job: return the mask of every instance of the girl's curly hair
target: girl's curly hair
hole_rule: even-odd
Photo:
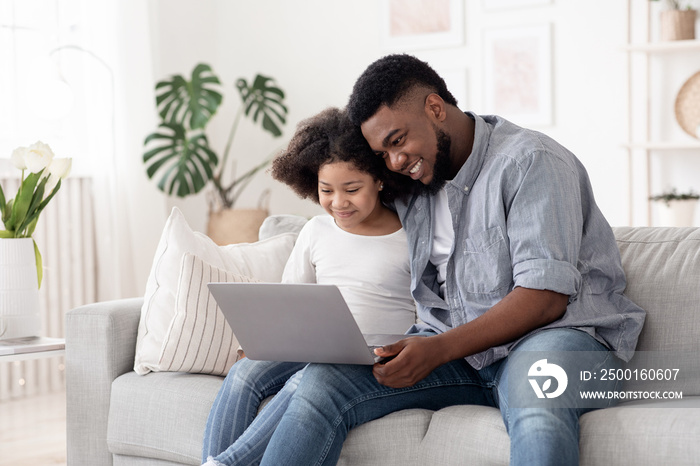
[[[401,180],[398,176],[387,169],[382,158],[374,154],[357,126],[350,121],[345,110],[331,107],[312,117],[300,122],[294,135],[287,148],[273,160],[270,171],[273,178],[288,185],[302,198],[309,198],[319,204],[318,185],[318,173],[323,164],[335,162],[349,162],[359,171],[370,174],[375,180],[382,180],[384,187],[380,194],[381,202],[388,203],[396,198]]]

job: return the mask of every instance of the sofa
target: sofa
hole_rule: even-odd
[[[143,297],[91,304],[70,310],[66,318],[67,454],[68,466],[91,465],[199,465],[204,427],[210,408],[222,382],[222,376],[176,372],[154,372],[138,376],[134,371],[135,349]],[[682,399],[664,400],[635,399],[622,401],[617,406],[587,413],[580,418],[580,462],[584,465],[700,465],[700,358],[695,356],[700,353],[700,228],[619,227],[614,230],[628,282],[625,293],[648,312],[636,353],[660,356],[666,362],[680,357],[680,377],[664,387],[682,394]],[[423,409],[400,411],[353,429],[346,439],[338,465],[503,465],[509,463],[509,439],[498,409],[466,405],[446,408],[435,412]]]

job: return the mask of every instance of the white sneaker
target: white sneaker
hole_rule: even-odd
[[[226,466],[221,463],[214,460],[212,456],[210,456],[206,459],[208,460],[200,466]]]

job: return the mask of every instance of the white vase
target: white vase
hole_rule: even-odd
[[[31,238],[16,238],[11,239],[0,239],[0,339],[16,338],[34,336],[39,336],[41,327],[37,270],[33,242]]]
[[[684,227],[693,226],[694,222],[694,214],[698,201],[694,199],[688,200],[671,200],[667,206],[663,201],[658,203],[659,207],[658,214],[659,226],[672,227]]]

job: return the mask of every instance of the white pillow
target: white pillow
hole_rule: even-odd
[[[178,208],[174,207],[166,223],[155,254],[150,274],[147,281],[139,325],[134,368],[136,373],[142,375],[154,370],[159,370],[159,362],[165,338],[171,326],[176,310],[176,297],[182,260],[186,253],[191,253],[212,266],[236,274],[267,282],[280,282],[284,267],[293,247],[297,233],[285,233],[254,243],[246,243],[218,246],[204,234],[192,231]]]
[[[183,258],[176,301],[175,315],[172,320],[170,328],[165,337],[159,362],[158,371],[166,371],[213,374],[225,376],[236,361],[239,343],[216,302],[211,295],[207,286],[208,282],[253,282],[258,281],[251,278],[231,273],[212,266],[191,253],[186,253]]]

